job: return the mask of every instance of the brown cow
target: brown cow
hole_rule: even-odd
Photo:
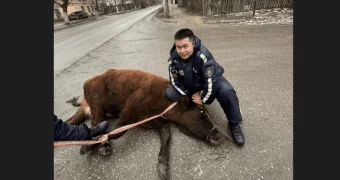
[[[107,113],[117,117],[119,116],[119,120],[116,128],[140,121],[161,113],[172,103],[165,96],[166,89],[170,86],[170,82],[165,78],[149,73],[138,70],[124,69],[110,69],[104,73],[89,79],[85,82],[83,87],[84,91],[84,97],[80,104],[72,103],[81,106],[75,115],[66,122],[72,124],[80,124],[84,122],[88,116],[91,118],[91,124],[95,125],[104,120]],[[179,103],[161,117],[140,125],[141,127],[152,128],[160,128],[161,142],[161,148],[159,154],[158,172],[162,179],[167,179],[168,153],[168,144],[170,137],[170,129],[167,122],[173,122],[184,133],[198,139],[206,141],[212,145],[219,145],[221,137],[211,121],[209,119],[207,109],[203,106],[199,106],[192,102],[190,97],[182,96]],[[98,145],[82,146],[81,153],[84,153],[90,149]],[[121,133],[109,136],[109,139],[116,139],[123,135],[126,131]],[[101,152],[109,152],[110,149],[109,144],[103,146],[106,151]]]

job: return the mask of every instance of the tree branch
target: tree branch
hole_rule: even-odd
[[[62,4],[59,3],[55,0],[54,1],[54,2],[62,7]]]

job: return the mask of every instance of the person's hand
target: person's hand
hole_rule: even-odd
[[[102,142],[102,143],[108,140],[108,134],[106,134],[102,136],[98,141]]]
[[[200,92],[196,92],[196,93],[192,95],[192,98],[193,102],[199,105],[203,105],[203,104],[201,100],[201,96]]]

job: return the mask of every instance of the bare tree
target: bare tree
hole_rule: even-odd
[[[99,16],[99,11],[98,0],[96,0],[95,3],[96,3],[95,8],[95,15],[98,16]]]
[[[134,0],[135,8],[138,8],[136,7],[141,8],[141,0]]]
[[[106,3],[107,2],[103,0],[99,0],[101,1],[100,4],[101,9],[101,13],[108,14],[109,13],[109,9],[107,8],[109,8]]]
[[[58,4],[61,8],[62,6],[63,12],[63,16],[65,24],[69,24],[69,20],[67,10],[68,5],[73,1],[71,0],[62,0],[63,3],[62,4],[58,2],[56,1],[58,0],[54,0],[54,3]]]
[[[114,0],[116,9],[116,12],[119,13],[118,4],[117,0]]]
[[[168,18],[170,18],[169,3],[169,1],[167,0],[163,0],[163,6],[164,16]]]
[[[121,0],[121,9],[123,13],[124,11],[124,6],[123,1],[125,0]]]

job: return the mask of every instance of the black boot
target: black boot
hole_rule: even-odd
[[[95,126],[91,127],[90,129],[90,133],[91,137],[94,137],[99,135],[104,134],[109,125],[109,122],[106,120],[107,121],[103,121]]]
[[[231,131],[232,136],[236,144],[237,145],[239,146],[243,146],[245,142],[245,139],[241,128],[239,124],[229,123],[229,127]]]

